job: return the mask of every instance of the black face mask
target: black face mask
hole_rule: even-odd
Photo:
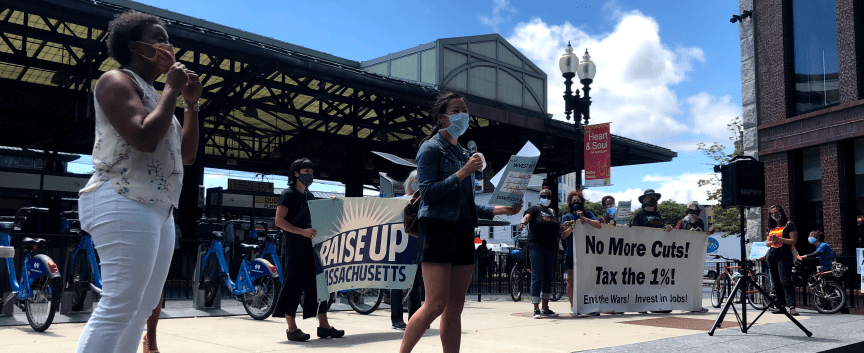
[[[569,204],[571,211],[575,211],[580,210],[583,208],[583,203],[579,202],[574,202]]]
[[[657,200],[653,200],[653,199],[645,203],[644,206],[652,207],[656,207],[658,203]]]

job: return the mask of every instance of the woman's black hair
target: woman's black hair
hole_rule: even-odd
[[[294,185],[296,182],[296,178],[294,174],[295,172],[299,173],[303,169],[307,168],[314,169],[314,165],[312,161],[307,158],[301,158],[294,161],[291,165],[288,172],[289,176],[289,185]]]
[[[140,41],[145,28],[150,25],[158,25],[165,27],[165,22],[153,15],[148,14],[135,11],[128,11],[117,15],[108,23],[108,32],[106,44],[108,50],[109,56],[117,61],[122,66],[128,65],[131,61],[132,55],[128,47],[128,43],[132,41]]]
[[[611,199],[611,200],[615,201],[614,197],[610,195],[606,195],[608,196],[604,196],[601,200],[601,206],[605,208],[606,206],[606,201]]]
[[[769,208],[769,228],[773,229],[774,228],[778,227],[778,223],[779,225],[780,226],[785,226],[789,221],[789,220],[782,206],[778,205],[774,205],[770,207]],[[777,209],[781,215],[781,219],[780,219],[779,223],[773,219],[770,215],[770,210],[773,209]]]
[[[447,113],[445,112],[450,102],[454,99],[463,99],[467,105],[464,97],[458,93],[451,91],[445,91],[438,94],[430,112],[430,115],[435,125],[430,135],[421,140],[419,146],[439,132],[440,128],[440,123],[438,123],[438,115]]]

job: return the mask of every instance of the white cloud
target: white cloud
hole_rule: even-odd
[[[600,202],[604,196],[610,195],[615,198],[616,202],[625,201],[632,201],[633,203],[638,205],[638,197],[644,193],[644,190],[640,189],[627,189],[626,191],[614,193],[610,193],[602,190],[585,189],[583,192],[587,199],[593,202]]]
[[[706,92],[702,92],[686,99],[686,103],[690,106],[690,113],[695,133],[701,134],[711,138],[715,141],[727,143],[731,133],[726,126],[736,117],[740,117],[742,113],[740,105],[731,103],[731,97],[727,95],[722,97],[714,97]]]
[[[674,176],[646,175],[642,181],[660,183],[661,187],[655,188],[655,191],[662,194],[662,200],[670,200],[684,204],[697,200],[700,204],[708,204],[706,192],[711,187],[699,187],[697,183],[699,179],[709,179],[714,174],[708,173],[684,173],[680,175]]]
[[[558,63],[568,42],[572,43],[575,52],[581,57],[587,47],[597,67],[597,72],[592,89],[591,123],[613,122],[612,129],[613,133],[664,146],[669,142],[669,137],[687,131],[688,126],[673,117],[682,113],[678,97],[671,87],[686,80],[687,73],[691,71],[694,62],[705,62],[704,51],[695,47],[681,47],[673,49],[661,42],[659,25],[653,18],[643,15],[640,11],[622,12],[615,11],[615,17],[618,23],[611,33],[593,36],[567,22],[560,25],[549,24],[536,17],[525,23],[519,23],[507,40],[548,74],[548,110],[557,119],[564,119],[564,102],[557,96],[565,90]],[[573,88],[582,88],[577,83]]]
[[[653,187],[654,190],[662,195],[661,202],[665,200],[670,200],[682,204],[686,204],[692,201],[697,201],[701,204],[712,204],[717,202],[709,202],[705,192],[709,187],[698,187],[697,181],[701,179],[708,179],[712,175],[708,173],[685,173],[677,176],[672,176],[650,175],[643,177],[642,181],[646,182],[659,183],[660,187]],[[612,193],[601,190],[594,190],[589,188],[584,191],[586,198],[594,202],[599,202],[605,195],[612,195],[618,201],[626,201],[630,200],[634,203],[634,207],[638,207],[638,197],[644,194],[645,189],[628,189],[622,192]]]
[[[499,32],[499,25],[506,20],[508,20],[512,14],[516,13],[515,9],[511,7],[508,0],[493,0],[493,9],[491,15],[481,15],[480,19],[482,23],[491,27],[495,32]]]

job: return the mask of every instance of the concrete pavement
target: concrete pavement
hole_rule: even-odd
[[[562,300],[549,306],[562,314],[558,319],[534,319],[530,318],[531,304],[525,301],[517,303],[508,300],[474,301],[469,295],[462,318],[462,352],[567,352],[582,351],[605,352],[727,352],[792,350],[802,352],[811,352],[840,349],[852,352],[863,352],[862,346],[849,346],[864,341],[864,315],[823,315],[804,309],[798,319],[815,335],[809,339],[783,316],[765,314],[747,334],[740,333],[732,315],[727,316],[726,324],[711,337],[705,333],[719,312],[716,308],[705,314],[692,313],[603,315],[599,317],[576,319],[567,314],[568,303]],[[240,314],[232,316],[212,316],[203,311],[199,317],[171,318],[188,314],[188,307],[166,308],[159,324],[159,347],[162,352],[276,352],[312,349],[318,352],[397,352],[400,344],[402,332],[390,328],[389,310],[383,307],[370,315],[360,315],[350,311],[335,311],[330,316],[331,324],[346,331],[346,337],[339,339],[313,339],[305,343],[289,342],[285,336],[286,322],[273,317],[260,322],[252,319],[236,306],[224,306],[222,314]],[[3,352],[73,352],[84,323],[59,323],[52,325],[46,333],[34,333],[25,322],[20,326],[0,326],[0,344]],[[441,352],[437,320],[417,345],[415,353]],[[316,321],[312,319],[299,322],[300,328],[314,336]],[[748,309],[748,319],[753,320],[755,312]]]

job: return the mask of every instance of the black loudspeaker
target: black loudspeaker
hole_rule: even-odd
[[[731,160],[729,164],[720,166],[722,194],[721,195],[720,206],[724,208],[729,207],[762,207],[765,203],[765,193],[764,164],[752,157],[744,156],[736,156]]]

